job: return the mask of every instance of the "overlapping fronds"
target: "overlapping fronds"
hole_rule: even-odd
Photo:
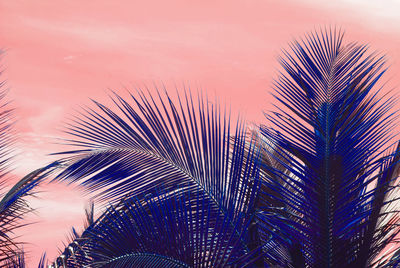
[[[257,153],[253,148],[249,156],[245,155],[245,138],[243,125],[239,121],[232,132],[229,115],[220,112],[220,107],[199,98],[197,105],[193,103],[192,97],[186,95],[183,102],[174,103],[166,93],[163,97],[159,93],[159,103],[155,101],[151,95],[146,96],[138,91],[139,98],[131,94],[131,103],[115,94],[113,100],[121,115],[95,101],[98,110],[88,108],[82,116],[76,119],[67,132],[75,137],[71,144],[77,146],[78,150],[67,152],[74,155],[67,161],[68,166],[55,180],[79,181],[90,191],[102,190],[99,194],[99,200],[115,201],[129,193],[133,195],[151,193],[158,187],[174,190],[179,186],[205,193],[210,199],[214,200],[217,206],[227,211],[243,211],[249,201],[248,197],[254,184],[252,180],[256,172],[253,160]],[[233,133],[235,140],[229,139]]]
[[[112,98],[116,111],[94,101],[95,108],[88,108],[69,125],[67,132],[74,137],[67,141],[76,149],[61,154],[67,155],[62,161],[66,166],[55,180],[81,183],[88,192],[94,193],[97,201],[110,201],[113,205],[95,222],[92,213],[87,213],[89,221],[83,234],[75,237],[57,261],[57,265],[88,265],[94,267],[124,265],[128,267],[137,265],[183,267],[190,266],[213,267],[233,266],[316,267],[381,267],[397,265],[399,224],[397,188],[399,171],[400,146],[389,145],[395,136],[394,126],[398,114],[391,112],[395,101],[382,93],[380,80],[385,71],[384,58],[375,53],[369,53],[367,46],[343,42],[343,32],[331,29],[308,35],[302,41],[294,41],[281,59],[283,71],[274,84],[278,110],[266,116],[270,124],[261,128],[262,137],[247,139],[242,123],[237,123],[232,132],[229,115],[202,98],[195,102],[190,94],[174,102],[168,95],[157,92],[157,99],[139,90],[129,101],[114,93]],[[258,258],[261,250],[264,258]]]
[[[68,142],[78,148],[73,151],[63,153],[73,155],[62,160],[66,167],[54,180],[65,180],[69,182],[80,182],[88,192],[96,192],[96,200],[115,202],[124,197],[154,195],[157,189],[163,189],[163,193],[167,195],[180,193],[185,196],[189,191],[192,198],[201,198],[207,204],[207,208],[213,220],[221,218],[231,226],[242,225],[253,217],[255,212],[254,208],[258,186],[258,168],[256,164],[259,150],[247,140],[243,124],[239,122],[232,128],[230,121],[230,115],[222,112],[220,107],[211,104],[205,99],[199,98],[196,103],[186,90],[184,99],[178,96],[176,103],[166,94],[158,93],[158,99],[139,91],[136,96],[130,94],[130,102],[116,94],[112,98],[117,109],[114,111],[100,103],[94,102],[98,109],[87,108],[69,127],[67,132],[75,138]],[[257,251],[261,246],[259,241],[251,241],[252,232],[247,232],[241,239],[241,243],[249,246],[248,252]],[[207,238],[207,233],[199,234]]]
[[[214,208],[213,202],[205,196],[193,196],[190,192],[180,193],[176,192],[172,194],[158,194],[141,198],[134,197],[122,202],[118,205],[112,206],[98,219],[85,230],[83,234],[70,243],[61,256],[56,260],[56,264],[68,267],[218,267],[233,266],[242,267],[252,264],[258,258],[261,248],[251,251],[247,247],[246,234],[250,220],[244,218],[244,214],[240,215],[236,225],[232,225],[227,215]]]
[[[388,209],[396,200],[391,193],[397,188],[399,149],[385,150],[395,134],[393,127],[397,115],[391,112],[394,99],[381,96],[379,80],[385,71],[383,58],[375,53],[369,54],[366,46],[354,43],[344,44],[343,32],[331,29],[306,36],[304,40],[294,41],[281,59],[283,70],[276,82],[274,96],[280,103],[277,111],[266,116],[271,125],[261,129],[272,144],[265,152],[276,163],[265,166],[269,171],[268,179],[264,180],[260,196],[264,197],[263,211],[258,216],[263,226],[264,240],[269,250],[271,263],[280,266],[305,267],[358,267],[383,266],[387,264],[375,260],[390,252],[383,251],[395,238],[399,231],[397,209]]]

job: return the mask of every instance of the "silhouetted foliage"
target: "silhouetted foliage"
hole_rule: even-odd
[[[291,52],[283,51],[284,57],[280,59],[284,71],[275,82],[275,98],[281,105],[277,112],[266,115],[271,127],[261,127],[265,137],[271,140],[273,145],[266,151],[279,165],[265,167],[272,173],[263,184],[268,191],[259,194],[265,198],[265,208],[260,218],[261,228],[266,230],[263,242],[278,246],[268,248],[268,254],[277,266],[310,267],[388,267],[384,259],[394,252],[383,250],[398,240],[399,224],[396,206],[399,147],[387,146],[394,136],[394,121],[398,116],[391,112],[394,102],[394,98],[381,98],[378,82],[385,70],[383,58],[374,53],[368,54],[367,47],[356,43],[344,44],[342,31],[329,30],[324,32],[308,35],[305,39],[291,43]],[[268,205],[271,200],[280,206]]]
[[[54,180],[61,181],[78,182],[90,193],[95,193],[95,201],[110,202],[111,206],[95,221],[92,210],[87,213],[88,222],[82,234],[73,231],[73,238],[53,266],[82,267],[349,267],[396,267],[398,260],[398,241],[399,225],[396,205],[400,147],[386,144],[393,142],[396,114],[391,112],[395,99],[381,96],[380,79],[385,71],[384,59],[375,53],[369,54],[366,46],[354,43],[344,44],[342,31],[331,29],[308,35],[302,40],[293,42],[280,60],[283,69],[274,84],[274,95],[277,102],[276,111],[266,114],[268,126],[263,126],[252,135],[247,134],[244,124],[239,121],[232,128],[230,115],[200,96],[196,103],[188,90],[175,101],[166,94],[156,91],[157,97],[139,91],[126,99],[114,93],[112,98],[116,111],[95,101],[95,108],[88,108],[71,122],[66,131],[73,137],[67,142],[75,147],[73,151],[60,153],[67,156],[60,161],[66,166]]]

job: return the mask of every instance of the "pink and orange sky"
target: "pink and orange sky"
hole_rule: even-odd
[[[221,102],[230,103],[234,112],[239,110],[247,119],[254,122],[263,122],[262,111],[271,108],[269,91],[278,66],[276,59],[282,47],[287,47],[288,42],[316,28],[335,25],[346,31],[346,40],[370,44],[372,49],[384,52],[388,57],[389,72],[386,76],[389,88],[400,86],[400,2],[395,0],[359,0],[315,1],[311,0],[291,1],[246,0],[188,1],[173,0],[169,1],[73,1],[69,0],[11,1],[0,0],[0,47],[6,50],[1,62],[4,72],[1,78],[7,81],[10,92],[8,98],[13,100],[19,120],[16,127],[20,134],[18,164],[15,172],[19,177],[53,160],[47,153],[63,150],[53,143],[55,138],[64,136],[59,130],[63,126],[63,122],[82,105],[89,103],[89,97],[102,101],[107,100],[107,88],[121,90],[139,85],[163,82],[169,85],[185,83],[195,87],[200,87],[211,95],[216,95]],[[27,221],[37,221],[34,225],[20,230],[21,240],[29,242],[25,247],[30,253],[32,268],[45,250],[51,260],[55,257],[71,226],[82,228],[84,208],[87,197],[73,187],[60,184],[43,186],[38,199],[32,200],[32,206],[37,208],[36,214],[27,217]]]

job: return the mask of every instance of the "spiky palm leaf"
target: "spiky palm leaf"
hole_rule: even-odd
[[[32,210],[25,198],[32,195],[32,190],[40,183],[44,180],[58,167],[58,163],[55,162],[45,167],[37,170],[29,174],[16,183],[2,198],[0,201],[0,267],[9,261],[14,259],[16,255],[20,255],[18,248],[18,243],[14,241],[12,235],[14,230],[25,225],[19,221],[29,212]]]
[[[269,263],[281,266],[304,267],[365,267],[386,265],[375,261],[385,247],[394,241],[399,231],[396,210],[384,210],[396,201],[388,195],[397,188],[399,149],[383,153],[387,142],[391,141],[395,115],[390,112],[394,99],[379,99],[378,90],[373,90],[384,72],[384,59],[374,54],[367,54],[367,46],[343,43],[343,32],[334,30],[308,35],[303,41],[293,41],[290,52],[285,51],[281,63],[285,73],[281,73],[275,84],[275,98],[283,105],[267,117],[272,127],[263,127],[262,131],[274,144],[265,152],[279,164],[266,167],[270,174],[263,184],[264,208],[259,214],[259,221],[262,226],[270,256]]]
[[[9,180],[9,166],[12,159],[13,151],[13,145],[15,140],[12,132],[13,116],[12,110],[7,103],[2,103],[0,107],[0,197],[2,200],[0,203],[0,266],[6,260],[13,257],[15,253],[15,242],[10,237],[11,231],[18,225],[9,221],[18,216],[19,211],[15,212],[13,206],[22,206],[20,198],[7,200],[5,190]],[[2,90],[0,93],[0,100],[3,102],[7,91]],[[0,87],[4,87],[4,82],[0,82]]]
[[[259,250],[249,251],[247,244],[242,242],[250,220],[243,219],[232,227],[227,216],[219,211],[214,211],[212,201],[202,196],[194,196],[188,192],[182,193],[176,192],[168,195],[158,193],[154,197],[150,196],[142,198],[130,198],[116,206],[112,206],[97,220],[86,229],[83,234],[70,243],[61,256],[57,259],[56,264],[71,267],[209,267],[220,267],[236,265],[238,267],[249,265],[258,257]]]
[[[44,168],[39,169],[27,175],[6,191],[7,186],[11,180],[9,174],[9,166],[12,160],[12,153],[15,136],[12,130],[13,118],[13,110],[8,108],[8,103],[0,105],[0,267],[7,266],[9,262],[14,262],[21,254],[19,251],[18,244],[13,238],[13,231],[18,228],[23,226],[24,224],[20,222],[24,215],[31,210],[25,198],[32,194],[32,189],[36,186],[53,171],[57,163],[54,163]],[[6,91],[0,92],[0,100],[4,99]]]
[[[191,96],[186,94],[184,99],[178,98],[178,102],[174,102],[167,94],[163,95],[157,91],[158,98],[156,99],[139,91],[137,97],[131,94],[131,101],[127,101],[115,93],[113,99],[116,106],[116,112],[95,101],[98,110],[89,109],[72,123],[67,132],[75,137],[70,143],[80,148],[69,153],[74,155],[63,160],[67,167],[55,180],[79,181],[89,192],[96,191],[98,201],[110,200],[114,203],[122,197],[154,195],[157,188],[162,188],[166,195],[177,192],[184,194],[191,191],[193,197],[201,197],[207,205],[207,212],[215,219],[222,218],[231,226],[241,226],[251,218],[254,213],[254,202],[258,187],[257,183],[258,169],[256,164],[257,150],[253,145],[248,149],[243,123],[238,122],[235,127],[231,127],[229,114],[221,113],[219,106],[214,106],[207,101],[200,98],[196,104]],[[252,252],[261,246],[258,242],[250,241],[251,232],[241,237],[241,243],[250,245],[247,251]],[[200,235],[210,238],[206,228]]]

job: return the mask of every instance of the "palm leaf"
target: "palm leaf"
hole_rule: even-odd
[[[19,222],[26,214],[32,210],[26,200],[27,197],[32,195],[32,191],[36,186],[47,178],[58,166],[58,162],[55,162],[45,167],[37,170],[27,175],[15,184],[3,197],[0,201],[0,267],[3,262],[12,259],[17,255],[19,255],[18,250],[18,243],[11,238],[14,230],[25,225]]]
[[[0,106],[0,267],[1,267],[14,260],[20,255],[17,242],[13,238],[13,231],[24,225],[19,222],[25,214],[31,210],[26,201],[25,197],[31,194],[32,189],[47,175],[44,169],[40,169],[24,177],[14,185],[7,192],[6,190],[11,178],[9,175],[14,153],[13,153],[15,138],[15,134],[12,127],[14,123],[13,109],[9,108],[8,102],[4,102],[7,91],[0,91],[0,100],[3,102]],[[4,86],[4,82],[0,82],[0,87]]]
[[[65,153],[74,154],[65,160],[68,167],[54,180],[80,181],[89,192],[98,191],[99,200],[117,201],[128,193],[132,195],[152,193],[154,189],[161,186],[172,191],[178,186],[205,193],[220,208],[231,213],[246,210],[250,200],[246,200],[254,185],[250,179],[255,176],[254,160],[257,154],[253,149],[249,157],[245,156],[245,138],[243,124],[238,122],[235,130],[231,130],[229,115],[221,114],[219,106],[213,106],[206,100],[199,100],[196,107],[191,96],[185,95],[185,101],[175,104],[167,94],[163,97],[159,94],[158,104],[152,97],[139,93],[139,97],[132,96],[132,104],[115,94],[113,100],[121,115],[100,103],[94,102],[99,110],[89,109],[68,128],[67,132],[75,137],[70,143],[80,149]],[[230,141],[231,134],[235,134],[235,141]]]
[[[10,208],[12,204],[21,203],[21,200],[10,200],[5,202],[6,195],[4,191],[10,179],[9,174],[13,153],[13,146],[15,141],[12,128],[13,122],[13,110],[9,108],[8,103],[3,103],[0,106],[0,198],[4,199],[0,203],[0,267],[2,262],[14,256],[16,248],[15,243],[10,237],[10,232],[13,228],[8,215],[13,212]],[[3,102],[7,91],[2,90],[0,93],[0,100]],[[4,87],[4,82],[0,82],[0,87]],[[14,217],[16,213],[18,212],[14,212]]]
[[[242,225],[255,214],[254,206],[258,188],[257,179],[259,174],[257,164],[258,150],[246,137],[243,123],[239,121],[232,128],[229,114],[221,113],[221,108],[201,99],[195,103],[191,95],[186,93],[184,98],[178,97],[178,102],[174,102],[168,95],[159,93],[157,99],[138,91],[138,98],[131,94],[131,103],[116,94],[112,98],[117,108],[116,112],[95,101],[96,109],[87,108],[84,113],[74,120],[66,131],[75,138],[68,141],[78,149],[62,153],[73,155],[62,160],[66,167],[54,180],[80,182],[88,192],[96,192],[97,201],[109,200],[114,204],[123,197],[154,195],[156,190],[162,188],[166,195],[177,192],[183,194],[191,191],[193,197],[200,197],[210,204],[211,215],[215,218],[222,217],[231,226]],[[246,233],[239,242],[243,245],[252,244],[247,252],[252,252],[261,246],[258,241],[251,242],[253,236]]]
[[[16,261],[22,259],[23,255],[19,249],[19,243],[14,240],[13,231],[25,225],[19,222],[27,212],[28,213],[31,209],[26,201],[26,197],[32,195],[32,190],[51,173],[58,164],[57,162],[51,164],[46,167],[38,169],[21,179],[9,189],[5,191],[7,185],[9,184],[11,176],[9,176],[10,167],[13,157],[13,151],[15,139],[15,134],[12,128],[14,123],[13,114],[13,109],[10,109],[7,102],[0,106],[0,195],[0,267],[7,266],[11,263],[18,264]],[[6,91],[0,91],[0,100],[5,99]],[[0,87],[4,85],[4,83],[0,83]]]
[[[246,232],[249,221],[242,217],[234,227],[230,224],[229,219],[220,212],[215,210],[212,202],[203,196],[194,196],[188,192],[183,193],[176,192],[168,195],[159,193],[155,196],[138,197],[130,198],[115,206],[111,206],[105,213],[85,230],[83,234],[70,243],[61,256],[56,260],[55,264],[70,267],[163,267],[221,267],[235,265],[239,267],[250,265],[257,259],[259,252],[250,250],[241,241]]]
[[[261,196],[268,196],[264,203],[265,208],[259,215],[265,242],[270,244],[270,261],[280,266],[307,267],[365,267],[376,264],[374,260],[399,232],[398,223],[395,212],[383,211],[384,207],[393,202],[388,194],[396,188],[398,150],[385,154],[382,149],[393,137],[394,120],[398,117],[389,111],[393,106],[393,98],[378,98],[379,90],[373,91],[385,70],[383,58],[367,52],[367,47],[353,43],[344,44],[342,32],[331,29],[323,32],[307,35],[305,39],[291,43],[291,52],[285,51],[281,63],[284,71],[275,83],[275,97],[281,104],[277,111],[266,116],[272,127],[263,126],[262,133],[274,143],[264,152],[280,164],[265,166],[269,171],[268,179],[264,180]],[[390,224],[389,228],[381,225],[382,221]]]

